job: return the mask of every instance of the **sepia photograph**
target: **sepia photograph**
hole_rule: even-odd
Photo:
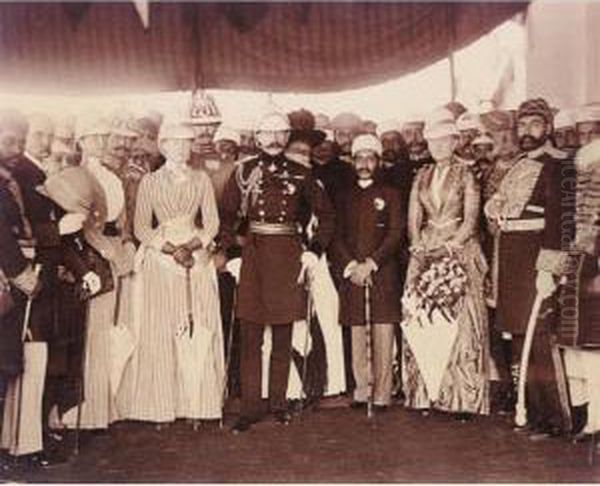
[[[0,483],[492,483],[600,483],[600,0],[176,1],[158,0],[0,1]]]

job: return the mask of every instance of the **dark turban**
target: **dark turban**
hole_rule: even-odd
[[[553,113],[551,108],[545,99],[541,98],[537,98],[524,101],[519,107],[517,113],[517,119],[527,116],[539,116],[545,119],[548,124],[552,125],[553,121]]]

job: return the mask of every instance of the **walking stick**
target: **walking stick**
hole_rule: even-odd
[[[528,323],[522,352],[519,372],[518,391],[518,395],[516,407],[515,424],[519,427],[524,427],[527,423],[526,392],[527,374],[533,338],[541,305],[544,298],[538,293],[535,298]]]
[[[85,321],[84,319],[85,326],[81,364],[81,369],[79,374],[77,387],[78,399],[76,419],[74,445],[73,455],[79,455],[80,447],[80,435],[81,427],[82,409],[84,398],[84,383],[85,365],[87,357],[86,349],[88,340],[89,324],[88,320],[90,313],[90,297],[88,293],[86,298],[85,309]],[[117,282],[117,291],[119,293],[120,282],[121,284],[120,278]],[[117,302],[119,298],[117,292]]]
[[[187,316],[189,335],[190,341],[193,337],[194,331],[194,321],[192,305],[192,291],[191,272],[191,268],[186,268],[186,298]],[[200,421],[196,419],[192,419],[192,426],[194,431],[198,430],[200,423]]]
[[[306,333],[303,345],[303,360],[301,382],[301,400],[302,409],[305,408],[308,395],[305,391],[308,366],[308,345],[311,329],[312,316],[313,310],[312,297],[309,289],[307,297]]]
[[[229,390],[228,391],[229,383],[229,372],[233,343],[233,337],[235,329],[236,317],[237,286],[237,282],[234,287],[233,298],[232,302],[230,327],[229,332],[226,352],[225,361],[225,374],[223,378],[222,401],[222,414],[219,425],[221,429],[223,426],[223,418],[225,411],[226,398],[228,398]]]
[[[21,421],[23,401],[23,380],[25,372],[25,363],[24,365],[23,371],[17,382],[17,412],[16,421],[17,419],[15,434],[15,458],[18,454],[20,445],[21,427]],[[25,344],[25,341],[30,334],[29,329],[29,324],[33,299],[33,296],[28,296],[22,327],[21,339],[21,343]],[[41,265],[37,264],[34,269],[36,280],[39,275],[41,270]]]
[[[371,282],[367,280],[364,285],[364,297],[366,337],[367,357],[367,384],[368,388],[367,407],[367,417],[370,419],[373,415],[374,387],[373,364],[372,333],[371,306],[371,299],[370,292]]]

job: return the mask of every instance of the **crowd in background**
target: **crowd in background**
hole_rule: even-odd
[[[244,432],[264,415],[261,395],[280,424],[291,421],[289,400],[298,399],[302,405],[373,407],[377,414],[399,405],[427,414],[436,409],[464,421],[481,414],[515,412],[520,367],[529,318],[537,295],[542,299],[531,355],[527,393],[529,431],[534,438],[581,433],[586,421],[586,399],[565,398],[552,344],[561,323],[559,289],[569,274],[567,256],[576,250],[586,256],[587,279],[598,275],[598,222],[597,185],[600,181],[600,106],[590,105],[572,111],[556,110],[540,99],[527,100],[516,110],[497,110],[476,115],[454,101],[430,114],[376,124],[349,112],[330,117],[301,110],[286,114],[274,106],[258,121],[254,131],[240,131],[227,126],[209,93],[196,93],[187,120],[163,120],[159,113],[117,113],[110,119],[88,112],[72,120],[6,110],[0,112],[0,282],[1,288],[0,371],[4,409],[2,448],[28,465],[46,465],[61,460],[72,428],[95,434],[119,420],[141,420],[164,426],[180,417],[198,422],[223,420],[224,405],[241,396],[241,412],[233,432]],[[447,287],[457,293],[450,317],[423,305],[429,296],[418,294],[429,270],[445,266],[454,274]],[[427,321],[435,334],[419,336],[413,330]],[[597,298],[589,298],[592,308],[581,320],[597,318]],[[304,320],[304,334],[292,324]],[[452,327],[452,337],[436,338]],[[438,338],[439,348],[423,345]],[[563,196],[568,181],[572,198]]]

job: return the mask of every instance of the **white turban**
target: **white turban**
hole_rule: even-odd
[[[241,136],[238,130],[236,130],[228,126],[224,125],[220,125],[215,134],[213,140],[214,143],[217,143],[218,141],[227,140],[233,141],[236,145],[240,145],[241,141]]]
[[[373,152],[380,156],[382,155],[383,149],[382,145],[380,141],[375,135],[369,134],[364,134],[356,137],[353,141],[351,149],[351,153],[353,157],[360,151],[368,150]]]

